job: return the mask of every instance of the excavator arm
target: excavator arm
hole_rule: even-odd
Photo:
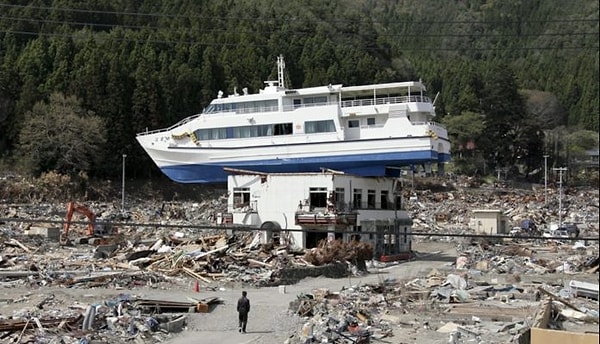
[[[65,239],[68,239],[69,230],[74,213],[78,213],[84,215],[88,218],[89,222],[87,226],[86,235],[90,236],[94,236],[94,230],[95,226],[96,216],[91,210],[84,206],[76,204],[75,202],[69,202],[67,206],[67,210],[63,230],[63,235]]]

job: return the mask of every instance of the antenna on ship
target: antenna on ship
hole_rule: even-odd
[[[437,92],[437,93],[433,101],[432,105],[436,106],[435,105],[436,101],[437,100],[440,93],[441,92]]]
[[[279,55],[277,58],[278,74],[278,85],[281,89],[285,89],[284,75],[285,65],[283,55]]]

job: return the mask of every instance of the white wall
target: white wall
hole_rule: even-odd
[[[272,174],[262,177],[266,182],[261,182],[261,176],[253,175],[229,175],[228,180],[228,211],[234,213],[234,223],[259,227],[265,222],[269,221],[276,222],[281,226],[282,231],[303,229],[295,224],[295,215],[300,202],[304,203],[310,199],[310,188],[326,188],[328,193],[338,188],[344,188],[344,204],[353,202],[353,189],[362,189],[362,208],[366,208],[368,189],[376,190],[375,202],[379,205],[381,190],[388,191],[389,203],[393,203],[393,194],[394,178],[371,178],[329,173],[299,173],[297,174]],[[233,208],[233,192],[236,187],[248,187],[250,191],[250,201],[254,206],[256,214],[239,214],[240,211]],[[393,210],[369,209],[359,209],[359,219],[382,220],[393,219],[396,214]],[[298,247],[305,247],[305,233],[298,231],[288,233],[292,239],[291,244]],[[396,212],[399,217],[409,217],[405,211]],[[349,226],[343,231],[348,231],[353,228]],[[345,234],[344,238],[348,239],[349,235]],[[262,235],[264,241],[266,236]],[[241,222],[241,218],[246,220]]]

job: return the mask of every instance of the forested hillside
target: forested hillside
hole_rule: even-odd
[[[333,83],[348,85],[423,79],[436,103],[437,119],[447,125],[454,141],[453,152],[457,162],[465,161],[475,170],[522,166],[527,174],[543,162],[543,154],[551,154],[551,165],[563,164],[583,150],[597,147],[599,124],[599,10],[597,1],[581,0],[567,1],[467,0],[461,1],[417,0],[392,1],[330,0],[274,1],[188,0],[88,1],[64,0],[0,1],[0,157],[5,165],[22,167],[36,174],[51,170],[74,175],[82,173],[103,178],[119,176],[122,153],[127,155],[130,174],[142,178],[159,172],[135,141],[135,133],[169,126],[189,115],[200,112],[221,89],[226,94],[246,87],[254,93],[276,75],[276,55],[285,56],[288,84],[295,88]],[[466,142],[475,142],[476,151],[465,151]]]

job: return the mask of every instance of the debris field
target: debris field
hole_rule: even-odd
[[[185,331],[199,314],[210,317],[217,307],[229,307],[219,295],[220,291],[233,288],[278,288],[281,293],[305,278],[324,277],[323,285],[299,292],[285,308],[298,324],[282,343],[523,343],[538,334],[531,329],[558,330],[573,336],[579,333],[598,336],[598,191],[571,189],[562,195],[563,219],[576,223],[582,229],[578,239],[457,237],[452,235],[475,233],[469,225],[472,209],[501,208],[516,227],[524,219],[531,219],[539,225],[541,233],[548,232],[558,216],[557,200],[544,200],[544,188],[522,189],[500,185],[473,185],[469,179],[435,181],[435,187],[425,184],[405,193],[405,206],[413,218],[413,246],[423,248],[444,245],[452,251],[414,250],[410,262],[379,262],[372,259],[366,244],[336,241],[311,249],[304,249],[260,243],[256,231],[234,231],[216,226],[208,230],[216,212],[223,211],[224,195],[214,194],[193,202],[138,202],[130,207],[128,217],[119,219],[119,206],[89,202],[88,206],[114,222],[119,232],[95,242],[77,242],[85,227],[85,219],[71,226],[72,243],[65,245],[59,241],[65,204],[14,204],[4,200],[0,205],[0,340],[7,343],[157,343],[172,340]],[[146,291],[188,289],[194,293],[160,298]],[[412,275],[395,274],[396,268],[418,261],[423,269]],[[358,278],[365,283],[328,284],[326,280],[351,281]],[[557,198],[558,190],[550,189],[549,198]],[[84,297],[68,299],[75,291]]]

